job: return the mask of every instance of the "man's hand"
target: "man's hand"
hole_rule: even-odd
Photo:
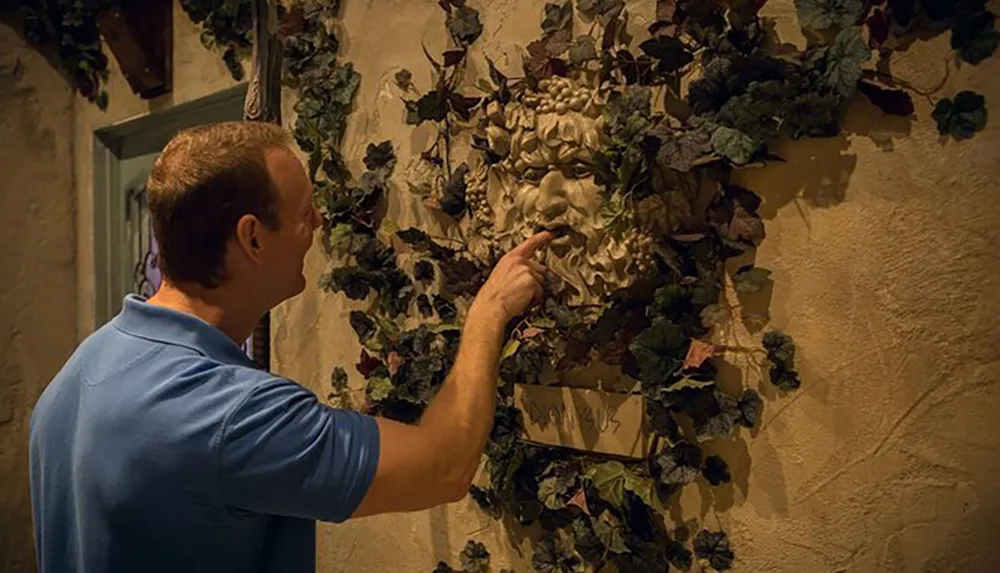
[[[423,509],[464,498],[475,475],[494,420],[496,391],[505,325],[542,297],[546,269],[531,258],[555,237],[551,232],[542,232],[528,239],[508,253],[500,260],[479,292],[465,320],[461,342],[453,365],[441,388],[416,425],[407,425],[382,418],[376,420],[380,431],[379,462],[372,485],[354,516]]]
[[[537,250],[549,244],[556,236],[550,231],[543,231],[529,238],[503,256],[493,270],[485,284],[481,288],[470,309],[467,322],[484,319],[499,320],[501,327],[515,317],[523,313],[532,305],[540,301],[542,297],[547,269],[532,259]]]

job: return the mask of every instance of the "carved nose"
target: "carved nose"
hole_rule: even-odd
[[[551,220],[560,216],[566,212],[568,208],[568,198],[566,193],[565,180],[561,173],[557,170],[552,170],[542,180],[539,185],[539,196],[536,205],[537,210],[547,219]]]
[[[546,218],[550,220],[558,217],[565,213],[568,207],[566,199],[557,195],[544,195],[539,198],[537,207],[540,213]]]

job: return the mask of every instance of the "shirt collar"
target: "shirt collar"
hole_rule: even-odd
[[[185,347],[224,363],[255,367],[254,363],[245,353],[242,348],[220,330],[194,315],[159,306],[148,304],[145,297],[131,293],[124,298],[122,311],[111,321],[117,329],[133,336]]]

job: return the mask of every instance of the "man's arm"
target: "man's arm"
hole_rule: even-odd
[[[532,260],[533,253],[553,239],[551,233],[543,232],[530,238],[502,258],[478,294],[467,315],[456,360],[441,389],[424,413],[419,423],[413,426],[378,418],[380,452],[375,477],[365,497],[352,517],[357,517],[388,512],[413,511],[463,499],[474,477],[494,420],[496,386],[506,324],[541,299],[545,268]]]

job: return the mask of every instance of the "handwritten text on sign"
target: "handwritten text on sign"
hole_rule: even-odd
[[[525,439],[541,444],[561,446],[582,450],[638,458],[644,457],[648,452],[649,437],[644,427],[644,403],[641,395],[614,393],[580,388],[528,385],[515,385],[515,404],[523,413]]]

